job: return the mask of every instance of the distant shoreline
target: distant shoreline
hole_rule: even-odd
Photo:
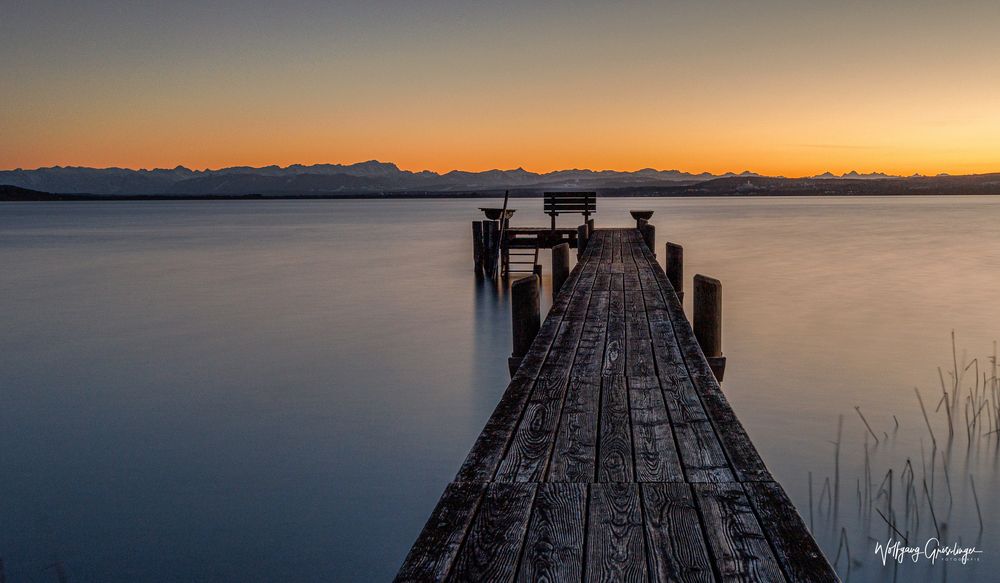
[[[13,193],[0,190],[0,202],[146,202],[169,201],[274,201],[362,200],[467,199],[495,199],[504,197],[503,191],[465,192],[458,193],[440,192],[350,193],[346,194],[295,194],[199,195],[111,195],[65,194],[31,192]],[[700,198],[782,198],[795,197],[818,198],[855,198],[925,196],[998,196],[1000,192],[949,192],[845,193],[831,192],[827,193],[805,192],[746,192],[724,193],[709,192],[701,193],[684,192],[646,193],[640,189],[598,190],[598,197],[621,198],[664,198],[677,199]],[[542,198],[542,192],[522,192],[512,191],[509,197],[517,199]]]
[[[513,198],[541,197],[545,191],[593,191],[604,197],[680,197],[819,196],[876,196],[1000,194],[1000,173],[973,175],[895,178],[789,178],[746,175],[719,177],[701,181],[638,180],[634,175],[611,177],[574,177],[543,184],[520,184],[513,178],[490,176],[491,183],[478,182],[484,177],[449,185],[406,184],[394,179],[380,179],[342,174],[325,175],[263,176],[252,174],[216,175],[174,182],[135,173],[120,177],[105,177],[101,171],[84,169],[82,176],[14,176],[5,184],[4,174],[0,172],[0,200],[66,201],[227,200],[337,200],[498,198],[508,190]]]

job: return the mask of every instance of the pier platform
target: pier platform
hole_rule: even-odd
[[[669,281],[637,229],[597,229],[590,236],[583,255],[563,285],[530,348],[453,482],[447,487],[397,575],[396,581],[838,581],[837,577],[780,485],[775,482],[722,392]]]

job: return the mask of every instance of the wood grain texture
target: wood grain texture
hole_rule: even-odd
[[[648,578],[639,487],[633,483],[595,484],[590,486],[590,503],[588,521],[585,582],[646,582]]]
[[[542,481],[554,442],[570,373],[570,369],[583,327],[583,322],[579,320],[567,320],[553,344],[545,363],[535,383],[534,389],[510,442],[509,448],[497,470],[495,480],[503,482],[517,481],[522,482]]]
[[[580,581],[582,577],[584,552],[584,526],[586,522],[587,484],[547,483],[539,485],[536,495],[530,523],[526,535],[523,554],[517,580],[525,582],[552,581]]]
[[[675,421],[673,425],[679,453],[683,464],[687,481],[692,483],[699,482],[734,482],[735,478],[718,437],[709,421],[697,421],[683,422]]]
[[[529,351],[525,356],[498,404],[460,468],[455,481],[460,482],[486,481],[491,480],[506,451],[514,430],[523,412],[535,383],[563,321],[563,317],[571,294],[567,291],[554,300],[547,317],[541,326]],[[565,284],[566,290],[574,290],[583,265],[578,264]]]
[[[624,376],[620,375],[603,376],[601,393],[602,401],[601,406],[597,477],[599,482],[634,482],[634,464],[632,448],[628,394]]]
[[[652,580],[665,581],[708,583],[715,580],[701,528],[700,521],[689,486],[683,483],[649,483],[641,485],[648,555],[652,573]]]
[[[779,484],[772,482],[745,483],[743,487],[761,523],[764,527],[764,531],[788,580],[798,582],[833,583],[839,580],[807,528],[801,517]]]
[[[607,342],[602,373],[604,375],[624,374],[626,350],[624,296],[623,290],[611,290],[609,294],[609,310],[607,332]]]
[[[705,536],[721,581],[757,582],[785,582],[783,571],[775,558],[740,484],[703,484],[692,485],[703,522]]]
[[[569,482],[588,483],[594,481],[596,466],[598,423],[598,410],[600,402],[600,382],[587,375],[571,377],[569,384],[547,478],[548,482]]]
[[[658,380],[654,377],[628,377],[627,382],[629,393],[631,421],[635,464],[635,480],[639,482],[664,482],[683,481],[684,477],[668,414]]]
[[[698,344],[690,325],[684,316],[679,301],[666,277],[659,270],[654,270],[661,297],[668,308],[669,323],[658,320],[651,322],[654,356],[661,371],[681,370],[681,362],[689,375],[660,374],[665,380],[665,394],[674,419],[709,419],[729,460],[734,477],[740,481],[770,481],[772,477],[752,442],[727,401]],[[654,261],[647,254],[646,261]],[[700,478],[712,478],[704,475]]]
[[[516,575],[520,555],[528,525],[529,513],[535,497],[537,484],[506,484],[494,483],[487,486],[479,509],[452,567],[448,581],[512,581]]]
[[[394,580],[399,583],[413,583],[443,580],[448,573],[468,529],[486,486],[480,483],[453,483],[448,485],[414,545],[410,550]]]

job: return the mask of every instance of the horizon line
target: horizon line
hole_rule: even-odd
[[[635,173],[648,170],[658,172],[672,172],[694,176],[706,176],[723,177],[727,175],[793,179],[800,178],[813,178],[829,174],[838,178],[855,174],[860,176],[883,175],[889,178],[928,177],[945,176],[970,176],[990,174],[1000,172],[976,172],[968,174],[960,174],[949,172],[941,172],[934,174],[926,174],[915,172],[908,174],[892,174],[878,170],[867,172],[854,169],[840,174],[827,170],[812,174],[796,176],[788,176],[780,174],[766,174],[747,169],[742,171],[728,171],[717,173],[706,171],[696,172],[674,168],[662,169],[649,166],[645,166],[632,170],[625,170],[609,168],[600,169],[573,167],[547,171],[527,170],[522,164],[515,168],[503,168],[495,167],[484,170],[464,170],[456,168],[446,171],[438,171],[427,169],[414,170],[400,167],[397,163],[371,159],[348,163],[342,162],[294,163],[283,166],[277,163],[258,166],[247,164],[238,164],[227,166],[194,168],[181,164],[171,167],[162,166],[146,167],[69,165],[57,164],[32,168],[0,168],[0,172],[33,172],[43,170],[67,169],[104,170],[117,170],[141,172],[168,171],[182,169],[194,172],[215,172],[237,168],[245,168],[256,170],[271,168],[286,170],[297,166],[307,168],[319,166],[338,166],[349,167],[372,163],[394,166],[397,170],[414,174],[429,173],[441,176],[454,172],[463,172],[473,174],[497,171],[502,172],[515,172],[520,171],[540,175],[574,171],[600,173],[606,172]]]

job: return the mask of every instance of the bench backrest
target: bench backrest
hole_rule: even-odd
[[[544,212],[552,217],[552,229],[555,229],[555,217],[561,213],[582,213],[586,219],[589,219],[590,214],[596,212],[596,192],[544,192]]]

